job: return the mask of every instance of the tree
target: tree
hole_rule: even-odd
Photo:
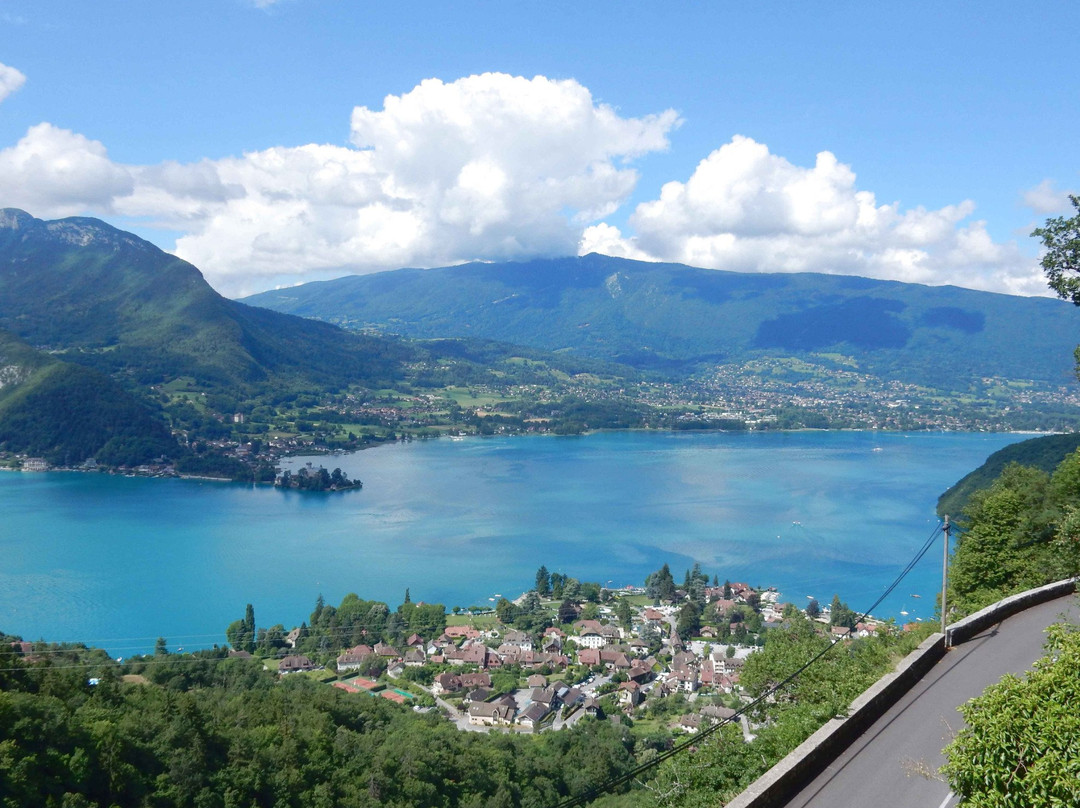
[[[496,608],[497,619],[505,626],[511,626],[518,613],[518,608],[510,601],[504,597],[498,601]]]
[[[805,611],[808,618],[813,619],[817,618],[821,613],[821,609],[820,605],[816,599],[811,598],[808,603]]]
[[[560,623],[566,624],[572,622],[577,618],[578,612],[577,608],[573,601],[565,598],[560,605],[558,611],[558,619]]]
[[[689,638],[697,635],[700,630],[700,621],[701,611],[699,606],[691,600],[683,605],[678,614],[676,627],[681,637]]]
[[[1048,285],[1062,298],[1080,306],[1080,197],[1070,194],[1069,198],[1077,213],[1072,218],[1059,217],[1048,219],[1044,227],[1035,229],[1031,235],[1040,238],[1046,251],[1040,262],[1048,281]]]
[[[628,631],[632,628],[633,614],[629,600],[624,597],[619,599],[616,606],[615,613],[619,623],[624,629]]]
[[[155,644],[154,656],[166,656],[168,653],[165,637],[158,637]]]
[[[1061,298],[1080,306],[1080,196],[1069,194],[1069,200],[1078,213],[1070,218],[1062,217],[1047,219],[1045,226],[1034,230],[1031,235],[1041,239],[1045,252],[1040,262],[1050,287]],[[1076,364],[1076,374],[1080,379],[1080,345],[1074,353]]]
[[[858,616],[854,611],[850,609],[846,603],[841,602],[838,594],[835,594],[830,607],[830,624],[833,626],[845,627],[849,629],[854,629]]]
[[[655,600],[670,600],[674,598],[675,592],[675,584],[669,566],[665,563],[660,570],[647,576],[645,584],[647,596]]]
[[[967,725],[945,749],[947,762],[943,769],[953,790],[967,804],[981,806],[1080,805],[1080,779],[1076,776],[1078,761],[1075,739],[1080,738],[1080,714],[1074,708],[1080,697],[1080,626],[1059,623],[1048,630],[1047,656],[1040,660],[1024,679],[1009,675],[960,708]]]
[[[254,650],[254,646],[256,633],[256,626],[253,605],[249,603],[245,607],[244,627],[246,640],[246,644],[244,649],[250,652]]]
[[[548,595],[551,590],[551,585],[549,573],[545,565],[541,565],[537,571],[535,581],[537,594],[543,597]]]

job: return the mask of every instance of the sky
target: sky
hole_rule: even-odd
[[[1049,217],[1072,214],[1068,193],[1080,193],[1080,94],[1075,91],[1075,33],[1080,30],[1080,5],[1073,0],[1024,4],[986,0],[977,4],[836,2],[713,3],[557,2],[362,3],[343,0],[189,0],[173,3],[0,0],[0,207],[18,207],[44,220],[86,214],[134,232],[196,265],[215,288],[230,297],[347,274],[595,252],[725,270],[829,272],[1026,295],[1047,293],[1031,231]]]

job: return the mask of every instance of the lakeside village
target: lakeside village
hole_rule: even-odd
[[[256,657],[283,676],[307,676],[352,694],[385,698],[421,712],[437,710],[463,731],[538,731],[564,729],[587,715],[615,720],[651,721],[673,733],[692,733],[733,715],[748,698],[740,688],[740,673],[748,657],[764,644],[765,634],[801,612],[836,642],[899,630],[891,621],[856,622],[857,616],[836,597],[828,607],[811,600],[803,610],[782,601],[777,590],[707,579],[697,564],[678,587],[666,565],[647,579],[645,587],[603,588],[539,568],[536,587],[513,601],[501,597],[495,608],[455,607],[449,615],[441,604],[406,601],[393,613],[384,604],[348,595],[337,608],[318,601],[310,621],[287,632],[283,626],[255,630],[254,609],[228,627],[229,656]],[[743,717],[743,734],[749,739],[753,730]]]

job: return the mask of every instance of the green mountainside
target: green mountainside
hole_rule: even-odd
[[[989,488],[1002,473],[1007,466],[1013,463],[1035,468],[1047,473],[1054,471],[1065,458],[1080,447],[1080,433],[1036,437],[1010,445],[991,454],[983,464],[963,477],[939,497],[937,512],[942,516],[947,514],[955,516],[961,514],[973,494]]]
[[[0,330],[0,450],[43,457],[52,464],[75,465],[91,457],[107,465],[137,465],[161,456],[176,456],[180,449],[163,421],[153,415],[144,403],[99,371],[60,360],[34,350],[8,333]]]
[[[591,254],[580,258],[547,259],[521,263],[474,264],[425,270],[405,269],[266,292],[245,299],[247,303],[361,329],[375,329],[416,337],[474,336],[617,361],[644,368],[686,369],[771,356],[844,355],[866,374],[949,390],[963,390],[974,380],[993,376],[1063,385],[1072,380],[1072,351],[1077,341],[1078,321],[1072,307],[1058,300],[1009,296],[951,287],[935,287],[825,274],[748,274],[642,262]]]
[[[195,267],[128,233],[94,219],[76,218],[45,222],[15,209],[0,210],[0,324],[30,344],[112,373],[122,373],[142,384],[155,384],[183,376],[195,377],[203,386],[251,390],[264,384],[338,386],[357,379],[378,382],[397,375],[399,363],[411,353],[402,343],[342,332],[331,326],[252,307],[223,298],[209,286]]]

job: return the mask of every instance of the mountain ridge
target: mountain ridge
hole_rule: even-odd
[[[1053,385],[1072,381],[1071,352],[1077,341],[1077,322],[1069,305],[1050,298],[1025,298],[948,286],[936,287],[839,275],[807,273],[742,273],[636,261],[592,254],[578,258],[546,259],[515,263],[476,263],[422,270],[406,269],[307,284],[250,296],[245,302],[351,327],[425,338],[469,335],[550,350],[568,351],[642,367],[692,367],[780,355],[840,354],[852,357],[863,368],[884,378],[956,389],[982,377],[1032,378]]]

